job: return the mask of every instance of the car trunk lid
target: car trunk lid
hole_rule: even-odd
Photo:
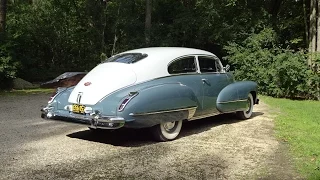
[[[115,62],[103,63],[97,66],[86,75],[76,86],[70,95],[68,99],[69,103],[92,105],[96,104],[97,102],[107,95],[121,88],[134,84],[136,81],[136,75],[132,69],[131,70],[130,64],[119,63]]]

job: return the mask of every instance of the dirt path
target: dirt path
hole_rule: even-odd
[[[39,118],[39,107],[46,102],[47,97],[43,95],[18,97],[0,97],[0,163],[0,179],[299,179],[293,168],[292,163],[287,155],[287,148],[275,139],[273,133],[274,124],[273,120],[274,116],[270,113],[270,109],[263,103],[254,107],[254,118],[244,121],[236,121],[233,115],[223,115],[196,121],[184,123],[180,138],[171,142],[157,143],[152,141],[146,130],[133,130],[127,129],[99,134],[93,134],[84,127],[78,125],[52,121],[45,121]],[[17,112],[13,110],[23,108]]]

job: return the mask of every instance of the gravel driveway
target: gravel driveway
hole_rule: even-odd
[[[196,121],[187,122],[183,124],[182,131],[179,139],[169,142],[153,142],[147,130],[121,129],[117,131],[108,131],[96,134],[92,133],[84,126],[75,124],[40,119],[40,107],[45,105],[49,95],[29,95],[27,96],[0,96],[0,179],[298,179],[291,162],[287,155],[287,147],[276,140],[273,134],[273,117],[268,107],[262,102],[254,108],[253,118],[245,121],[237,121],[233,115],[223,115]]]

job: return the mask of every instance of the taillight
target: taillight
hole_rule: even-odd
[[[123,100],[118,109],[119,112],[123,111],[126,106],[130,101],[132,99],[139,94],[137,93],[139,92],[130,92],[128,96]]]
[[[51,103],[56,95],[57,95],[58,91],[55,91],[50,97],[48,103]]]

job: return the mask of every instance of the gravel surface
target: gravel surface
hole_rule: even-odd
[[[274,124],[273,120],[274,116],[263,102],[254,107],[253,118],[243,121],[238,121],[233,114],[222,115],[195,121],[183,123],[182,131],[179,139],[169,142],[153,142],[148,130],[121,129],[116,131],[109,131],[92,133],[85,126],[63,122],[40,119],[40,109],[48,99],[48,95],[29,95],[27,96],[0,96],[0,179],[111,179],[299,179],[287,154],[287,147],[275,139],[273,133]]]

